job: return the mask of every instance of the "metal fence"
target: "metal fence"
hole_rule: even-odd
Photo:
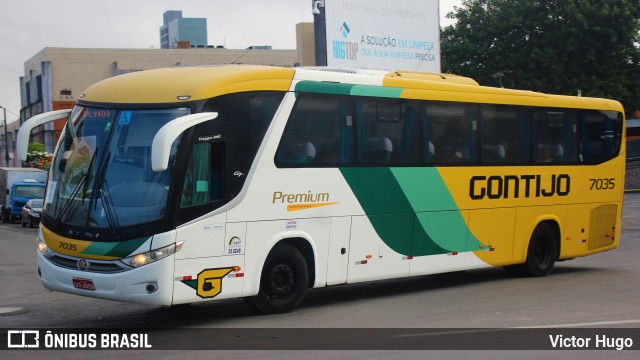
[[[627,139],[627,163],[625,187],[626,190],[640,190],[640,138],[636,138],[632,139]]]
[[[635,167],[632,167],[634,163],[630,163],[627,167],[626,177],[625,190],[630,191],[640,191],[640,162],[635,162]]]

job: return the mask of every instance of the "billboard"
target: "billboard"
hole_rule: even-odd
[[[348,67],[433,72],[440,73],[440,57],[439,0],[325,0],[327,59],[327,65]]]

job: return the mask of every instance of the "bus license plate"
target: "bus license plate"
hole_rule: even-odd
[[[72,279],[74,287],[79,289],[95,291],[95,287],[93,281],[89,279],[74,278]]]

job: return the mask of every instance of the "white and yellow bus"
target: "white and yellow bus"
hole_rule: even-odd
[[[484,87],[469,78],[434,74],[322,68],[286,68],[236,65],[167,68],[112,77],[88,88],[72,110],[46,113],[27,120],[19,132],[19,156],[25,158],[30,129],[46,122],[69,117],[52,160],[38,240],[38,274],[47,289],[91,297],[163,306],[240,297],[263,313],[289,312],[301,302],[307,288],[500,266],[511,272],[532,276],[547,276],[555,262],[614,249],[618,244],[623,195],[625,150],[623,109],[617,101]]]

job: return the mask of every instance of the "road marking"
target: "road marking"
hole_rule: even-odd
[[[494,328],[490,328],[486,329],[477,329],[461,330],[449,331],[433,332],[429,332],[409,334],[405,334],[393,335],[392,337],[404,338],[405,337],[416,337],[431,336],[452,335],[461,334],[478,333],[491,332],[508,331],[513,329],[511,328],[504,328],[500,329]]]
[[[582,327],[599,326],[608,325],[629,324],[640,323],[640,320],[621,320],[617,321],[609,321],[593,322],[577,323],[573,323],[554,325],[531,326],[519,327],[515,327],[519,329],[536,328],[555,328],[578,327]]]
[[[531,326],[504,328],[495,328],[460,330],[448,331],[415,333],[411,334],[403,334],[393,335],[392,337],[402,338],[409,337],[439,336],[444,335],[466,334],[475,333],[494,332],[509,331],[515,329],[528,329],[559,328],[582,327],[588,327],[610,325],[633,324],[640,323],[640,320],[631,320],[607,321],[578,323],[573,323],[550,325]]]
[[[14,312],[18,312],[22,310],[22,308],[18,307],[0,307],[0,315],[14,313]]]

